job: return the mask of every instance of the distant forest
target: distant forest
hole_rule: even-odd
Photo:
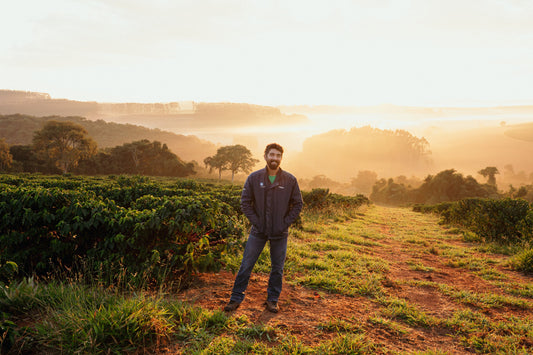
[[[188,161],[194,160],[201,163],[205,157],[212,155],[217,151],[217,145],[193,136],[180,135],[155,129],[150,129],[136,125],[112,123],[101,120],[93,121],[77,116],[69,116],[65,117],[55,116],[37,117],[28,115],[14,114],[12,115],[0,115],[0,138],[4,138],[8,145],[31,145],[34,133],[42,128],[45,122],[52,120],[77,123],[86,129],[89,135],[97,144],[99,148],[108,148],[123,144],[146,139],[152,141],[164,142],[168,148],[182,159]]]
[[[304,175],[311,176],[319,174],[346,180],[356,176],[358,171],[367,170],[375,171],[381,176],[409,175],[424,173],[430,169],[432,162],[429,144],[424,138],[417,137],[404,130],[384,130],[368,127],[334,130],[313,136],[304,141],[302,151],[291,162],[291,166],[293,166]]]

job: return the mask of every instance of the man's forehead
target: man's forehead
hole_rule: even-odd
[[[274,148],[271,148],[268,152],[267,154],[269,154],[282,155],[281,151],[278,150]]]

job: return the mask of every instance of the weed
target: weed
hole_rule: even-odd
[[[437,319],[424,313],[404,299],[390,297],[388,298],[380,298],[378,301],[386,307],[382,311],[383,315],[393,319],[396,318],[403,320],[409,325],[430,327],[439,323]]]
[[[325,322],[321,323],[317,326],[318,329],[329,332],[342,333],[359,333],[364,331],[361,326],[357,324],[349,322],[345,320],[334,317]]]
[[[270,342],[275,340],[279,331],[273,327],[269,325],[260,324],[254,325],[253,324],[246,327],[241,328],[237,331],[237,335],[238,335],[247,339],[260,339],[270,341]]]
[[[410,269],[416,271],[429,272],[433,272],[435,269],[436,268],[424,266],[422,263],[415,261],[408,261],[407,264],[408,264]]]
[[[363,334],[343,334],[338,336],[332,340],[324,343],[318,349],[319,353],[334,354],[375,354],[380,347],[374,343],[370,340],[366,338]]]
[[[299,339],[294,336],[290,334],[285,334],[287,335],[282,336],[280,345],[274,349],[273,354],[279,355],[283,355],[287,354],[294,355],[313,354],[316,352],[312,348],[302,343]]]
[[[373,316],[368,318],[368,320],[371,324],[379,326],[383,328],[389,329],[389,330],[398,335],[401,335],[409,333],[409,329],[397,322],[391,319],[378,316]]]

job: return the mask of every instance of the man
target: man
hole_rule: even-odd
[[[283,149],[279,144],[273,143],[267,146],[264,153],[266,168],[251,173],[246,180],[241,197],[241,209],[252,225],[248,240],[246,244],[240,268],[235,280],[229,303],[225,306],[224,311],[235,311],[244,299],[246,290],[252,270],[267,241],[270,243],[271,270],[267,290],[266,309],[277,314],[279,309],[277,304],[282,288],[283,271],[287,248],[288,228],[297,218],[302,209],[303,205],[301,194],[296,178],[280,168],[283,153]]]

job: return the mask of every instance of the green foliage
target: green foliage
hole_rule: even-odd
[[[533,248],[529,248],[519,253],[511,258],[510,263],[514,270],[522,271],[528,273],[533,274]]]
[[[4,262],[3,264],[0,257],[0,286],[4,283],[9,283],[18,272],[18,266],[15,262],[9,261]]]
[[[220,200],[217,196],[235,204],[236,191],[230,188],[214,187],[198,184],[196,190],[178,189],[169,185],[157,184],[148,178],[124,177],[102,180],[66,177],[50,178],[33,176],[28,179],[5,176],[0,193],[0,250],[4,259],[15,261],[25,275],[35,274],[44,275],[57,269],[75,267],[78,260],[85,260],[85,265],[91,265],[98,272],[120,275],[123,270],[130,275],[137,275],[161,281],[161,276],[186,276],[196,271],[217,270],[222,266],[221,257],[239,242],[244,233],[242,215],[231,206]]]
[[[105,304],[101,304],[97,309],[81,307],[77,307],[73,309],[62,309],[55,312],[44,322],[36,326],[34,338],[43,343],[49,348],[68,353],[91,353],[108,352],[113,353],[133,351],[140,346],[149,347],[159,344],[169,336],[174,326],[169,316],[169,312],[160,306],[158,302],[140,297],[116,298]]]
[[[11,153],[10,152],[9,146],[2,137],[1,139],[0,137],[0,171],[4,171],[11,167],[11,165],[13,161],[13,157]]]
[[[450,201],[457,201],[462,199],[478,197],[485,198],[498,196],[495,185],[480,184],[471,176],[466,177],[452,169],[439,172],[436,176],[428,175],[420,187],[414,189],[406,186],[391,179],[387,181],[384,179],[379,180],[374,186],[370,199],[375,202],[389,204],[397,205],[417,203],[420,204],[435,204]]]
[[[19,334],[16,324],[10,320],[8,315],[4,312],[0,312],[0,353],[6,353],[13,347],[16,338]]]
[[[64,173],[69,172],[72,168],[76,166],[81,159],[88,158],[96,154],[96,143],[89,137],[87,132],[81,125],[71,122],[63,122],[51,120],[46,122],[42,130],[38,131],[34,134],[33,143],[35,151],[55,163],[58,168]]]
[[[368,354],[376,354],[379,350],[379,346],[366,339],[365,335],[361,334],[342,334],[327,342],[322,345],[319,349],[321,353],[328,354],[357,354],[361,355]]]
[[[180,177],[194,174],[193,164],[183,162],[180,158],[170,151],[167,145],[157,141],[150,142],[149,140],[143,139],[111,148],[101,152],[92,158],[81,161],[79,167],[73,172],[84,174],[137,174],[153,176],[176,176]]]
[[[395,183],[393,179],[381,179],[376,182],[372,188],[372,192],[370,195],[370,199],[375,202],[386,204],[400,205],[404,203],[408,202],[412,199],[410,196],[410,190],[402,184]]]
[[[101,149],[109,148],[128,143],[145,139],[167,143],[170,150],[177,153],[187,161],[192,160],[200,161],[205,157],[216,151],[215,144],[201,140],[194,136],[181,135],[157,129],[153,129],[131,124],[122,124],[100,120],[91,120],[78,116],[67,116],[73,113],[63,113],[65,116],[57,116],[58,112],[52,112],[54,116],[40,117],[19,114],[5,115],[0,115],[0,138],[5,138],[9,145],[31,145],[34,132],[40,130],[45,122],[51,120],[72,122],[83,126]],[[154,120],[153,115],[149,119]],[[23,171],[35,172],[30,170]]]
[[[254,159],[249,149],[242,145],[233,145],[231,146],[223,146],[218,149],[216,155],[208,157],[204,159],[204,164],[209,167],[210,172],[214,169],[218,170],[219,174],[219,180],[221,177],[221,172],[224,170],[228,170],[232,172],[232,182],[233,182],[235,173],[242,171],[248,173],[252,170],[255,165],[260,160]]]
[[[414,210],[421,212],[433,212],[441,215],[443,223],[461,226],[468,229],[487,242],[494,242],[504,244],[509,244],[524,243],[533,240],[533,213],[528,202],[524,200],[507,198],[503,199],[492,199],[470,198],[450,203],[444,203],[432,206],[415,206]]]
[[[311,210],[324,210],[330,208],[357,208],[365,204],[369,204],[371,202],[364,195],[346,196],[329,192],[329,189],[315,188],[310,191],[302,191],[302,199],[303,199],[305,208]]]

